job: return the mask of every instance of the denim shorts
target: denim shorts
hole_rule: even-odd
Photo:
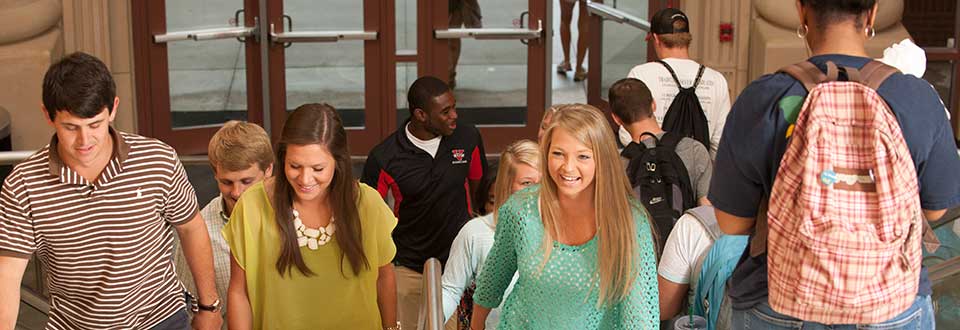
[[[935,329],[935,321],[933,313],[931,296],[918,296],[908,309],[890,320],[878,324],[860,325],[853,324],[829,325],[813,322],[806,322],[773,311],[766,301],[746,310],[733,310],[731,321],[733,329],[784,330],[788,329],[805,330],[824,330],[828,329],[839,330],[930,330]]]

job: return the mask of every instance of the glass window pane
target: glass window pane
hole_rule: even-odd
[[[396,48],[397,52],[416,52],[417,46],[417,0],[397,0],[395,5],[396,23]]]
[[[564,54],[564,47],[561,29],[564,23],[562,20],[563,10],[562,6],[566,6],[566,1],[554,2],[552,15],[553,25],[553,40],[552,65],[547,68],[553,72],[551,85],[552,91],[552,104],[586,103],[586,92],[583,81],[578,82],[574,81],[575,68],[577,59],[577,46],[580,34],[578,25],[580,13],[577,7],[579,3],[575,4],[571,14],[569,43],[566,45],[567,59]],[[589,61],[585,56],[583,64],[585,68],[589,66]],[[563,61],[569,61],[569,72],[564,66]]]
[[[527,105],[527,46],[519,40],[488,40],[462,39],[460,43],[459,59],[456,55],[456,40],[452,40],[451,62],[456,64],[450,71],[449,76],[441,78],[455,83],[454,95],[456,96],[459,119],[462,122],[478,125],[502,126],[525,125]],[[521,15],[528,10],[526,1],[506,1],[491,5],[485,5],[482,9],[482,28],[519,28]],[[461,27],[477,27],[473,9],[466,0],[451,16],[451,28]],[[481,5],[488,4],[480,1]]]
[[[397,63],[396,84],[397,120],[396,127],[402,127],[410,116],[409,107],[407,100],[407,94],[410,86],[418,77],[417,67],[416,63]]]
[[[924,250],[923,265],[929,268],[933,292],[932,297],[937,324],[960,324],[960,309],[958,303],[960,299],[960,274],[956,274],[958,258],[960,258],[960,222],[953,220],[933,224],[934,231],[942,245],[933,254]],[[957,212],[951,210],[942,218],[947,219],[954,219],[958,216]]]
[[[232,119],[247,120],[244,44],[235,39],[196,41],[180,41],[167,44],[168,54],[169,88],[173,129],[219,124]],[[243,0],[218,0],[199,2],[183,0],[166,0],[167,32],[234,26],[234,11],[243,7]]]
[[[286,99],[288,112],[305,103],[328,103],[337,109],[347,128],[361,128],[365,126],[364,77],[364,41],[341,41],[334,43],[294,43],[285,51],[286,71]],[[352,0],[328,0],[321,4],[311,0],[286,0],[284,4],[284,11],[293,21],[293,31],[324,31],[363,30],[363,2]],[[336,10],[323,10],[323,8],[336,8]]]
[[[604,20],[603,33],[603,69],[601,83],[601,98],[607,99],[609,87],[618,80],[625,77],[634,66],[647,62],[647,32],[634,27],[630,25]],[[648,20],[649,0],[633,0],[631,1],[620,1],[616,3],[616,8],[641,19]]]

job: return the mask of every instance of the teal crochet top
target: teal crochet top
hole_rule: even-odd
[[[579,246],[571,246],[554,241],[550,258],[541,270],[544,256],[542,246],[544,230],[539,211],[539,185],[514,194],[499,210],[494,244],[476,281],[475,303],[490,308],[499,306],[515,272],[520,275],[501,311],[499,329],[659,329],[658,293],[654,249],[650,227],[638,203],[633,212],[639,249],[636,260],[637,272],[631,291],[625,299],[619,302],[598,307],[599,289],[598,267],[599,235]]]

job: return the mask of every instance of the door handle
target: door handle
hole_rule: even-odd
[[[593,15],[599,16],[604,19],[623,24],[628,24],[644,31],[650,32],[651,27],[650,22],[613,7],[600,3],[593,2],[588,0],[587,3],[589,13]]]
[[[473,38],[479,40],[528,40],[541,38],[543,30],[543,26],[542,20],[538,20],[538,29],[518,28],[461,28],[437,30],[433,31],[436,39],[456,39]]]
[[[233,38],[241,38],[255,36],[259,27],[258,20],[255,18],[253,27],[240,26],[189,30],[169,32],[161,34],[157,34],[153,36],[154,43],[164,43],[189,40],[200,41]],[[235,19],[237,19],[241,11],[235,12]],[[242,24],[242,22],[237,21],[237,24]]]
[[[526,27],[524,18],[529,16],[529,11],[524,11],[520,16],[519,22],[519,26],[520,28],[524,28]],[[521,39],[520,42],[525,45],[529,45],[529,41],[525,39]]]
[[[378,40],[378,32],[374,31],[345,30],[343,31],[299,31],[277,32],[273,23],[270,26],[271,31],[270,33],[271,41],[275,43],[310,42],[335,42],[343,40]]]

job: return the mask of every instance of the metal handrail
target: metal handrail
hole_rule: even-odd
[[[30,150],[26,151],[10,151],[0,152],[0,165],[14,165],[22,161],[37,152],[37,150]],[[209,159],[207,155],[181,155],[179,157],[182,164],[187,165],[209,165]],[[364,155],[365,156],[351,156],[351,161],[356,162],[364,162],[369,157]],[[486,158],[492,162],[499,159],[499,154],[486,153]]]
[[[12,151],[0,152],[0,165],[14,165],[22,161],[37,152],[37,150],[31,150],[27,151]],[[207,155],[181,155],[179,157],[182,164],[187,165],[209,165],[209,159]],[[351,161],[358,162],[366,161],[367,156],[351,156]],[[499,154],[487,154],[487,159],[490,160],[499,158]]]
[[[430,258],[425,262],[422,280],[422,299],[418,317],[418,330],[440,330],[444,328],[444,316],[442,308],[441,268],[439,260],[435,258]]]
[[[600,3],[589,1],[587,1],[588,10],[591,14],[599,16],[604,19],[623,24],[627,24],[648,32],[651,30],[651,25],[649,21],[637,17],[631,14],[616,8]]]
[[[29,150],[25,151],[10,151],[0,152],[0,165],[14,165],[22,161],[37,152],[37,150]],[[209,164],[209,158],[205,155],[182,155],[184,156],[179,156],[181,163],[185,165],[202,165]]]
[[[22,161],[36,152],[36,150],[31,150],[29,151],[10,151],[0,152],[0,165],[13,165],[18,163]]]

